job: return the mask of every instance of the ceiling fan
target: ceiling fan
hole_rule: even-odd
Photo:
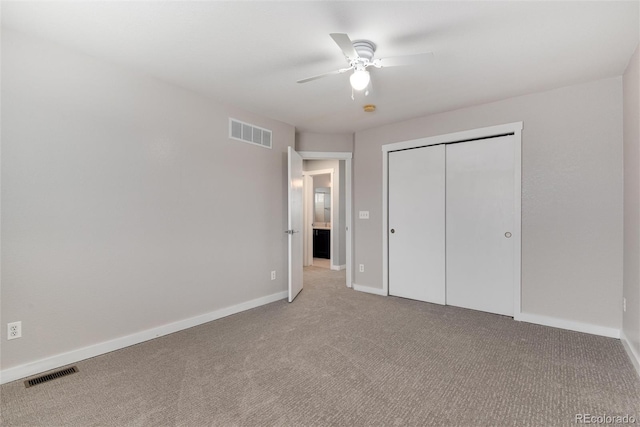
[[[397,66],[416,65],[426,63],[434,56],[432,52],[410,55],[374,59],[374,55],[376,50],[376,45],[372,42],[368,40],[360,40],[352,41],[347,34],[341,33],[331,33],[330,36],[340,48],[348,61],[349,65],[348,67],[299,80],[296,83],[304,83],[319,79],[327,76],[344,73],[349,71],[354,70],[350,78],[350,82],[353,90],[359,91],[366,89],[370,86],[370,75],[366,68],[372,66],[376,68],[381,68]],[[365,95],[369,94],[367,89]],[[352,99],[354,98],[352,91]]]

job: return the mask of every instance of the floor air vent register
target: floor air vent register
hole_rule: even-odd
[[[54,372],[30,379],[25,381],[25,385],[27,388],[46,382],[65,376],[78,372],[78,368],[76,366],[72,366],[72,367],[59,370]]]

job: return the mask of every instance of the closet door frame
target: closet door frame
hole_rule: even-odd
[[[389,224],[388,220],[389,208],[389,183],[388,179],[389,165],[388,161],[390,152],[433,145],[461,142],[473,143],[474,140],[478,140],[505,135],[514,135],[514,230],[512,237],[514,241],[514,267],[513,288],[514,320],[521,320],[521,175],[521,154],[523,121],[435,136],[382,145],[383,194],[382,207],[382,239],[383,295],[389,295]]]

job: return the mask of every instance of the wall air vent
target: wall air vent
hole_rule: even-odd
[[[272,131],[249,124],[230,118],[229,121],[229,138],[249,143],[267,148],[272,148]]]

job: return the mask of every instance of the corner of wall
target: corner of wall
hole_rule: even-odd
[[[624,205],[623,231],[624,235],[623,252],[623,290],[622,294],[625,302],[626,311],[622,313],[622,340],[632,361],[640,373],[640,240],[640,104],[639,98],[640,88],[640,45],[638,45],[628,64],[623,77],[623,157],[624,165],[623,169],[624,177],[623,191]]]

